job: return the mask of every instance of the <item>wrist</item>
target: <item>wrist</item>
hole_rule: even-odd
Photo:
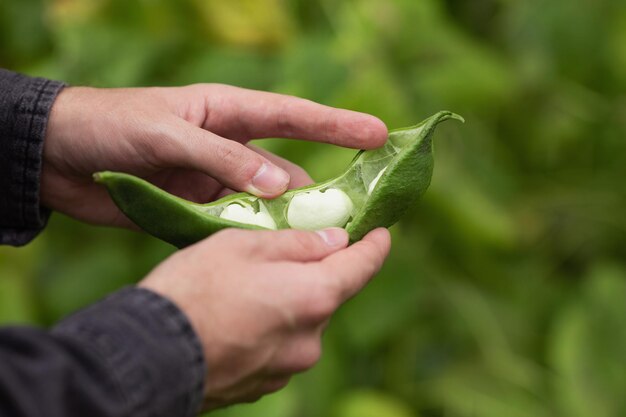
[[[81,136],[79,129],[84,129],[85,125],[88,121],[86,117],[94,109],[89,109],[89,105],[83,99],[85,91],[91,89],[84,87],[66,87],[57,96],[51,108],[48,125],[45,136],[43,156],[44,162],[56,166],[67,163],[67,153],[72,152],[72,148],[75,144],[74,137]]]
[[[84,181],[74,155],[82,155],[86,151],[85,144],[90,135],[84,130],[89,122],[86,117],[94,111],[83,98],[93,88],[83,87],[65,87],[57,96],[51,108],[43,145],[41,183],[40,196],[41,204],[49,209],[59,210],[62,205],[63,195],[69,183],[63,179],[69,177],[73,180]]]

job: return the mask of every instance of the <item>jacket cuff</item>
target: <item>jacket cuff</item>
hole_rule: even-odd
[[[127,403],[125,415],[144,417],[196,416],[202,403],[204,378],[206,368],[200,342],[186,316],[170,301],[147,289],[132,287],[117,292],[102,301],[67,318],[51,331],[54,336],[66,339],[83,348],[86,353],[97,355],[116,382]]]
[[[33,239],[45,226],[50,212],[40,206],[40,182],[43,146],[49,114],[55,99],[64,84],[60,82],[37,78],[33,78],[0,69],[0,144],[0,244],[23,245]]]

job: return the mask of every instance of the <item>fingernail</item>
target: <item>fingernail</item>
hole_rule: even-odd
[[[255,175],[252,179],[252,183],[249,191],[254,194],[266,194],[270,196],[274,196],[282,193],[287,189],[290,179],[289,175],[281,169],[269,163],[263,163]]]
[[[333,247],[346,245],[348,240],[347,233],[344,229],[340,228],[329,228],[321,230],[315,232],[320,235],[327,245]]]

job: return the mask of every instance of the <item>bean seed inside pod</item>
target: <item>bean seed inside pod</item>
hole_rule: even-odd
[[[342,227],[346,225],[352,213],[354,207],[351,198],[344,192],[335,188],[331,188],[324,191],[315,190],[302,192],[297,194],[291,199],[287,212],[287,221],[290,227],[297,229],[312,230],[317,230],[329,227]]]

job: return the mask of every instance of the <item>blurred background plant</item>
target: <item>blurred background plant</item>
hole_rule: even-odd
[[[412,124],[443,108],[464,115],[466,125],[447,124],[438,131],[435,175],[426,197],[393,229],[394,245],[390,260],[369,287],[340,311],[325,336],[323,359],[313,371],[296,377],[288,388],[255,404],[232,407],[214,416],[330,417],[487,417],[530,416],[605,417],[626,415],[626,47],[626,3],[620,0],[569,1],[443,0],[47,0],[5,0],[0,3],[0,66],[78,84],[112,87],[218,82],[297,95],[327,104],[376,114],[392,128]],[[25,249],[0,248],[0,322],[46,325],[116,289],[139,279],[173,249],[149,237],[127,231],[90,227],[55,213],[46,231]],[[274,139],[263,141],[266,147],[303,165],[318,181],[340,172],[355,152],[324,145]]]

